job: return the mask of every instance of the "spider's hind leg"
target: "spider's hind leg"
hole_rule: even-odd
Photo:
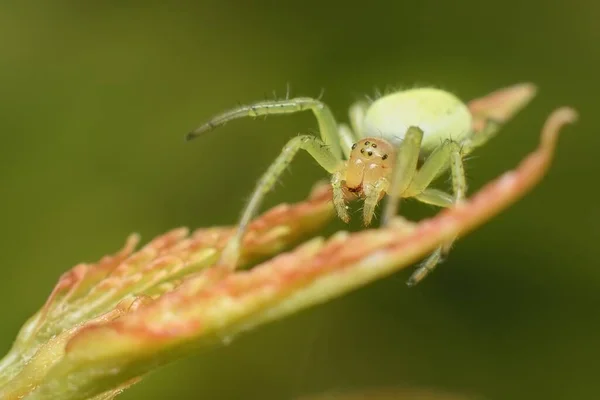
[[[349,112],[349,118],[351,127],[357,138],[357,139],[365,136],[365,132],[363,130],[363,124],[369,105],[366,101],[358,101],[351,105]]]
[[[415,179],[419,184],[414,185],[420,192],[414,196],[419,201],[444,207],[449,207],[458,205],[465,199],[467,187],[464,169],[463,157],[471,152],[476,148],[482,146],[495,136],[503,124],[499,121],[489,118],[485,121],[482,129],[474,132],[460,144],[448,141],[438,149],[438,161],[429,161],[436,152],[432,154],[426,163],[431,164],[433,173],[428,174],[424,173],[421,179]],[[456,238],[438,247],[417,269],[411,276],[407,282],[408,286],[414,286],[422,280],[441,263],[449,252]],[[449,166],[452,176],[453,196],[435,189],[426,189],[430,182],[446,170]],[[440,166],[437,170],[434,165]]]
[[[420,201],[445,207],[460,205],[465,198],[467,187],[462,156],[463,158],[462,148],[459,144],[453,141],[447,141],[435,151],[429,157],[413,181],[413,189],[418,188],[419,192],[413,196]],[[407,282],[407,286],[414,286],[426,277],[443,260],[450,250],[456,238],[454,238],[440,246],[423,262],[411,276]],[[452,178],[453,193],[452,197],[446,193],[433,189],[426,188],[434,177],[439,174],[439,170],[443,168],[449,164]]]

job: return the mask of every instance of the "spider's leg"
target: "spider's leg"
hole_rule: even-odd
[[[461,146],[461,151],[463,156],[468,154],[472,152],[475,148],[482,146],[495,136],[502,126],[502,124],[498,121],[490,119],[487,119],[484,126],[482,130],[478,131],[473,131],[467,138],[462,141]]]
[[[340,124],[338,128],[338,138],[343,153],[346,159],[348,159],[351,152],[352,146],[356,139],[353,132],[349,126],[345,124]]]
[[[399,206],[400,199],[410,184],[417,170],[417,165],[423,136],[423,132],[420,128],[412,126],[408,128],[407,132],[397,149],[395,157],[395,163],[392,174],[390,186],[382,217],[382,224],[387,225],[396,214]]]
[[[454,205],[454,199],[452,195],[443,191],[431,188],[427,188],[421,193],[413,197],[423,203],[434,205],[440,207],[446,208]]]
[[[307,151],[318,163],[322,167],[330,173],[334,174],[340,170],[343,165],[342,160],[333,154],[325,143],[315,136],[309,135],[300,135],[290,140],[284,147],[281,153],[262,176],[259,180],[243,212],[238,224],[238,229],[234,236],[230,239],[222,253],[220,263],[234,269],[237,265],[240,253],[242,240],[250,222],[257,213],[264,197],[273,187],[286,168],[292,161],[297,152],[302,149]],[[343,195],[340,194],[342,189],[341,185],[337,186],[333,183],[334,196],[343,199]],[[346,212],[345,207],[342,211]]]
[[[424,188],[414,196],[417,199],[428,203],[432,203],[447,206],[450,199],[452,206],[458,205],[465,199],[467,187],[460,145],[452,141],[446,141],[442,146],[432,153],[415,177],[413,181],[416,188]],[[426,277],[437,265],[441,261],[443,256],[448,253],[455,239],[453,239],[438,247],[417,269],[411,276],[406,284],[413,286]],[[453,196],[450,198],[446,193],[432,189],[426,189],[426,187],[437,174],[436,164],[439,168],[443,168],[449,162],[452,176]]]
[[[332,200],[337,214],[344,222],[349,223],[350,221],[350,217],[348,213],[345,201],[344,193],[343,189],[344,185],[344,173],[342,169],[341,169],[336,172],[332,174],[331,180],[331,184],[333,192],[333,198]]]
[[[483,128],[478,131],[474,131],[460,143],[460,151],[463,157],[469,154],[477,148],[482,146],[495,136],[502,126],[500,122],[491,119],[487,119]],[[450,160],[449,156],[444,164],[438,168],[436,173],[431,180],[432,181],[436,179],[450,168]],[[415,195],[414,190],[410,195]]]
[[[365,101],[358,101],[351,105],[349,112],[349,118],[352,129],[356,136],[356,140],[366,136],[363,130],[363,123],[369,104]]]
[[[245,117],[254,117],[281,114],[289,114],[309,110],[313,112],[317,120],[322,139],[324,143],[330,146],[332,154],[338,158],[341,158],[341,150],[338,138],[338,125],[329,107],[320,101],[316,99],[304,97],[290,99],[262,101],[247,105],[243,105],[229,110],[217,115],[202,125],[187,134],[186,139],[190,140],[216,128],[232,120]]]
[[[473,131],[468,137],[461,141],[460,146],[460,154],[464,157],[477,148],[482,146],[495,136],[503,125],[499,122],[491,119],[487,119],[483,128],[479,131]],[[436,179],[450,168],[450,159],[448,158],[444,165],[438,169],[432,180]]]
[[[458,144],[449,140],[447,140],[431,152],[421,167],[414,176],[408,187],[402,194],[401,192],[402,197],[414,197],[424,192],[431,182],[448,168],[451,154],[453,148],[461,149]]]
[[[373,215],[374,215],[376,206],[380,199],[389,189],[389,180],[384,177],[380,177],[375,183],[368,187],[364,188],[365,193],[366,195],[363,206],[363,221],[365,226],[370,225]]]

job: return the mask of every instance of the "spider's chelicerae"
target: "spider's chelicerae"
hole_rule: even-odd
[[[187,135],[188,140],[237,118],[290,113],[311,110],[317,119],[321,137],[304,134],[292,138],[259,181],[241,217],[236,235],[228,243],[220,259],[225,265],[235,266],[241,250],[241,242],[249,222],[256,214],[263,198],[272,188],[282,173],[300,149],[306,150],[331,176],[334,206],[340,218],[347,223],[350,219],[346,204],[345,190],[364,200],[363,219],[365,225],[370,225],[376,206],[385,194],[389,195],[382,213],[382,225],[388,224],[397,210],[399,199],[411,197],[422,202],[442,207],[448,207],[458,204],[464,199],[467,188],[462,158],[475,148],[484,144],[499,128],[499,122],[488,121],[484,129],[476,134],[472,127],[472,116],[466,105],[452,93],[432,87],[423,87],[393,92],[370,102],[363,101],[353,104],[349,109],[350,126],[337,123],[329,107],[318,99],[305,97],[257,102],[232,109],[216,116]],[[451,242],[438,247],[412,275],[406,284],[411,286],[423,279],[441,260],[451,247]],[[452,181],[452,194],[429,187],[433,180],[450,169]]]

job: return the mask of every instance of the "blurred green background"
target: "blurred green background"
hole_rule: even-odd
[[[139,231],[145,240],[176,226],[198,227],[234,222],[256,180],[292,135],[317,129],[311,114],[271,118],[266,121],[238,120],[196,142],[185,144],[182,135],[208,117],[231,106],[284,93],[289,81],[293,95],[317,96],[324,87],[326,100],[340,120],[345,120],[349,103],[388,85],[435,84],[469,99],[510,84],[528,80],[541,86],[538,98],[467,164],[471,192],[514,165],[537,145],[539,130],[550,110],[560,105],[576,106],[582,120],[563,135],[550,175],[529,196],[457,244],[448,261],[420,286],[409,290],[404,284],[408,270],[324,305],[244,335],[231,344],[163,368],[126,393],[121,399],[236,399],[240,398],[291,399],[304,394],[385,386],[419,386],[460,393],[476,393],[491,399],[576,399],[600,397],[599,365],[600,353],[600,271],[597,252],[600,220],[597,155],[600,144],[596,121],[600,81],[600,3],[591,0],[561,1],[446,2],[438,1],[336,2],[126,1],[85,2],[59,1],[5,1],[0,4],[0,151],[2,237],[0,295],[3,320],[0,339],[3,352],[8,349],[19,327],[43,302],[60,274],[80,261],[92,261],[120,247],[130,232]],[[264,206],[303,198],[315,180],[327,176],[303,153]],[[402,213],[415,220],[436,210],[407,201]],[[345,227],[336,220],[329,231]]]

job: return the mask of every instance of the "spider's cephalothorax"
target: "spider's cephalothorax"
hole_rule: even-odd
[[[500,121],[489,121],[483,130],[475,132],[469,108],[459,99],[447,91],[427,87],[398,91],[384,96],[373,102],[358,102],[350,107],[350,125],[338,124],[327,105],[316,99],[304,97],[259,102],[224,112],[188,134],[187,138],[191,139],[237,118],[276,114],[286,114],[309,110],[313,112],[318,122],[321,138],[311,135],[299,135],[290,140],[259,181],[241,217],[236,235],[228,243],[221,257],[223,263],[235,268],[239,257],[241,242],[248,224],[258,211],[264,195],[269,191],[300,149],[306,150],[331,176],[334,206],[339,217],[346,222],[350,220],[345,194],[346,190],[363,199],[363,223],[369,225],[380,200],[388,193],[388,200],[383,210],[382,223],[387,224],[396,213],[399,199],[411,197],[423,202],[448,208],[462,201],[467,192],[462,157],[489,140],[498,129]],[[424,278],[437,264],[450,247],[451,241],[435,250],[413,274],[408,283],[412,285]],[[429,187],[433,180],[449,169],[452,180],[452,194]],[[420,168],[416,163],[421,159]]]
[[[395,148],[387,140],[369,137],[361,140],[353,144],[345,170],[345,185],[349,191],[358,195],[358,196],[365,197],[369,191],[371,186],[381,178],[389,179],[393,169],[395,157]]]

